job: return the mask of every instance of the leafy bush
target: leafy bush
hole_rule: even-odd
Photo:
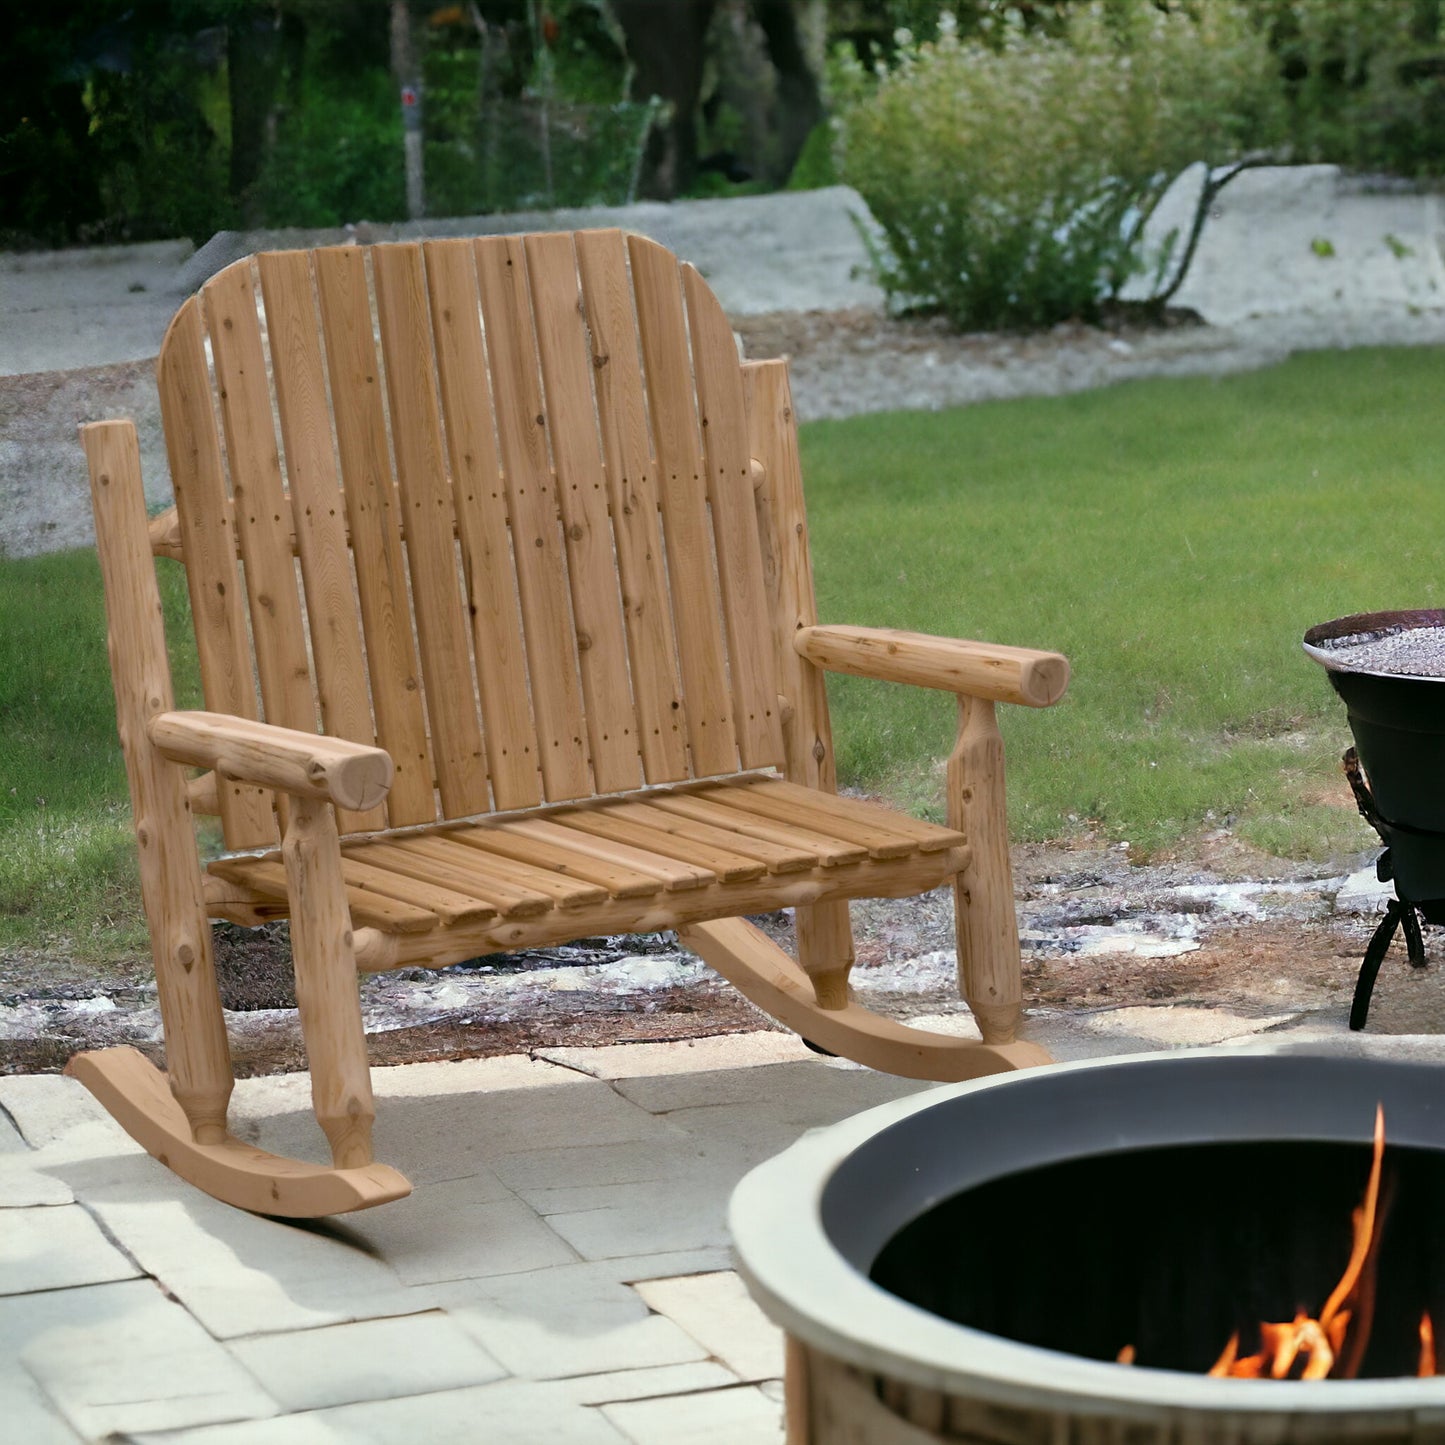
[[[1262,19],[1269,23],[1289,97],[1295,150],[1301,157],[1405,176],[1440,176],[1445,173],[1445,9],[1435,0],[1407,4],[1394,0],[1254,0]]]
[[[283,119],[256,185],[256,197],[264,224],[316,227],[335,226],[363,220],[383,221],[403,218],[406,213],[401,117],[391,76],[380,67],[347,77],[345,84],[308,77],[302,88],[300,103]]]
[[[1090,318],[1140,265],[1141,223],[1173,175],[1195,158],[1217,162],[1277,138],[1283,119],[1276,69],[1264,35],[1235,0],[1213,0],[1196,10],[1160,11],[1149,5],[1087,5],[1073,12],[1064,38],[1026,32],[1018,22],[1003,25],[997,43],[962,38],[945,15],[935,42],[918,45],[902,34],[896,63],[841,120],[842,177],[859,190],[886,235],[888,253],[875,256],[882,283],[896,303],[940,309],[958,326],[1045,325],[1073,317]]]

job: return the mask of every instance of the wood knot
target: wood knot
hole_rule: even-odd
[[[584,530],[580,523],[573,523],[569,530],[568,534],[571,539],[575,541],[580,541],[584,534]]]
[[[589,650],[592,645],[592,640],[589,633],[579,631],[577,635],[577,646],[579,651],[584,651]]]
[[[594,355],[592,359],[594,368],[599,370],[607,365],[610,360],[610,354],[602,354],[598,355]]]

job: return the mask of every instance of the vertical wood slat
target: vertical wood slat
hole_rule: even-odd
[[[547,798],[554,802],[579,797],[589,792],[582,701],[575,664],[575,643],[554,486],[547,446],[546,425],[526,276],[525,249],[518,237],[494,237],[475,242],[479,290],[493,377],[506,383],[495,388],[496,419],[512,529],[542,777]]]
[[[655,482],[652,469],[632,291],[621,231],[578,232],[575,242],[582,287],[584,320],[590,334],[595,390],[629,652],[644,771],[649,783],[676,781],[688,776],[684,708],[678,679]]]
[[[176,498],[204,699],[209,709],[255,720],[258,712],[242,587],[236,562],[236,542],[231,527],[198,299],[186,300],[167,331],[156,370],[169,464]],[[270,792],[229,780],[217,784],[225,844],[232,849],[264,848],[278,838]]]
[[[764,479],[756,501],[769,607],[774,626],[775,654],[783,705],[784,773],[789,782],[829,793],[836,793],[835,763],[824,673],[795,650],[792,640],[800,627],[816,624],[817,613],[795,422],[786,362],[778,360],[744,364],[742,378],[750,451],[764,466]],[[799,963],[808,974],[821,1007],[840,1008],[848,1005],[848,975],[856,957],[848,901],[836,900],[797,908],[795,917]]]
[[[420,690],[420,673],[412,634],[411,611],[394,484],[392,480],[363,251],[355,246],[316,250],[314,260],[331,388],[331,398],[353,553],[363,560],[356,573],[378,742],[391,755],[397,771],[387,799],[388,818],[393,827],[422,823],[436,818],[433,772]]]
[[[488,807],[487,784],[479,715],[475,700],[470,650],[458,579],[454,539],[455,519],[444,459],[434,381],[435,363],[429,324],[429,307],[420,249],[416,242],[374,246],[372,256],[393,440],[410,564],[413,603],[424,673],[424,695],[438,788],[446,817],[468,816]]]
[[[220,396],[235,516],[250,603],[252,635],[267,722],[315,733],[317,720],[300,605],[266,363],[260,332],[251,262],[230,266],[207,282],[202,292]]]
[[[279,413],[291,507],[304,586],[323,729],[328,734],[371,745],[375,739],[357,614],[356,597],[344,521],[344,505],[336,470],[320,336],[308,256],[303,250],[263,254],[257,258],[267,318],[267,337]],[[362,813],[342,812],[337,825],[344,831],[370,830],[386,825],[381,807]]]
[[[693,265],[681,266],[688,318],[723,611],[725,617],[735,726],[743,767],[773,766],[782,762],[783,750],[777,707],[778,685],[769,612],[763,578],[746,413],[737,348],[730,325],[718,301]]]
[[[647,385],[679,657],[681,664],[693,776],[704,777],[736,770],[738,755],[722,641],[721,614],[708,516],[678,263],[670,251],[635,234],[628,241]]]
[[[503,480],[493,429],[491,389],[480,322],[473,249],[469,240],[428,241],[424,247],[442,405],[461,550],[464,586],[470,613],[489,771],[495,804],[500,809],[521,809],[541,802],[536,741],[529,706],[525,658]]]
[[[638,723],[633,703],[618,586],[618,574],[595,418],[589,347],[583,321],[575,254],[569,234],[527,236],[524,242],[556,484],[563,526],[594,787],[597,792],[618,792],[636,788],[640,782]]]

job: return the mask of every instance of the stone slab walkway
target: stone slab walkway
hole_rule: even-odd
[[[141,1445],[401,1445],[491,1441],[530,1445],[777,1445],[781,1440],[781,1339],[730,1270],[726,1201],[741,1175],[809,1130],[927,1086],[814,1056],[788,1034],[760,1033],[672,1044],[642,1044],[376,1070],[378,1154],[414,1179],[412,1198],[369,1212],[304,1226],[242,1214],[176,1182],[118,1129],[77,1083],[55,1075],[0,1078],[0,1437],[29,1445],[119,1442]],[[1031,1033],[1068,1058],[1215,1040],[1257,1028],[1201,1008],[1158,1009],[1147,1032],[1094,1033],[1059,1015],[1031,1020]],[[305,1076],[246,1080],[237,1086],[232,1127],[267,1148],[317,1156]],[[1341,1019],[1312,1018],[1277,1026],[1270,1036],[1309,1047],[1356,1048],[1445,1062],[1445,1038],[1348,1039]]]

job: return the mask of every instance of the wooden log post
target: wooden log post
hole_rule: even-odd
[[[371,1135],[374,1113],[364,1030],[360,1011],[352,926],[342,874],[339,840],[331,804],[312,797],[292,796],[283,850],[291,910],[292,948],[298,1006],[310,1069],[314,1112],[331,1145],[334,1165],[350,1169],[373,1162]]]
[[[959,726],[956,744],[947,765],[947,816],[949,825],[966,834],[970,847],[970,861],[954,882],[959,985],[987,1044],[1014,1043],[1022,1020],[1021,962],[1010,860],[1005,792],[1004,751],[993,700],[959,694]]]
[[[211,938],[184,768],[164,758],[148,734],[150,719],[174,707],[160,601],[151,554],[136,432],[129,421],[106,421],[80,428],[89,465],[98,550],[106,601],[109,649],[120,736],[134,812],[143,902],[151,939],[171,1092],[183,1110],[197,1144],[223,1141],[233,1078],[221,1004],[215,977]]]
[[[818,623],[795,425],[786,361],[744,363],[743,373],[751,452],[763,471],[755,484],[765,576],[774,621],[780,682],[784,690],[782,712],[785,758],[784,774],[789,782],[835,794],[837,779],[823,670],[800,656],[794,645],[795,632]],[[849,975],[856,958],[848,901],[834,900],[795,909],[798,961],[812,983],[818,1006],[832,1011],[849,1007]]]

